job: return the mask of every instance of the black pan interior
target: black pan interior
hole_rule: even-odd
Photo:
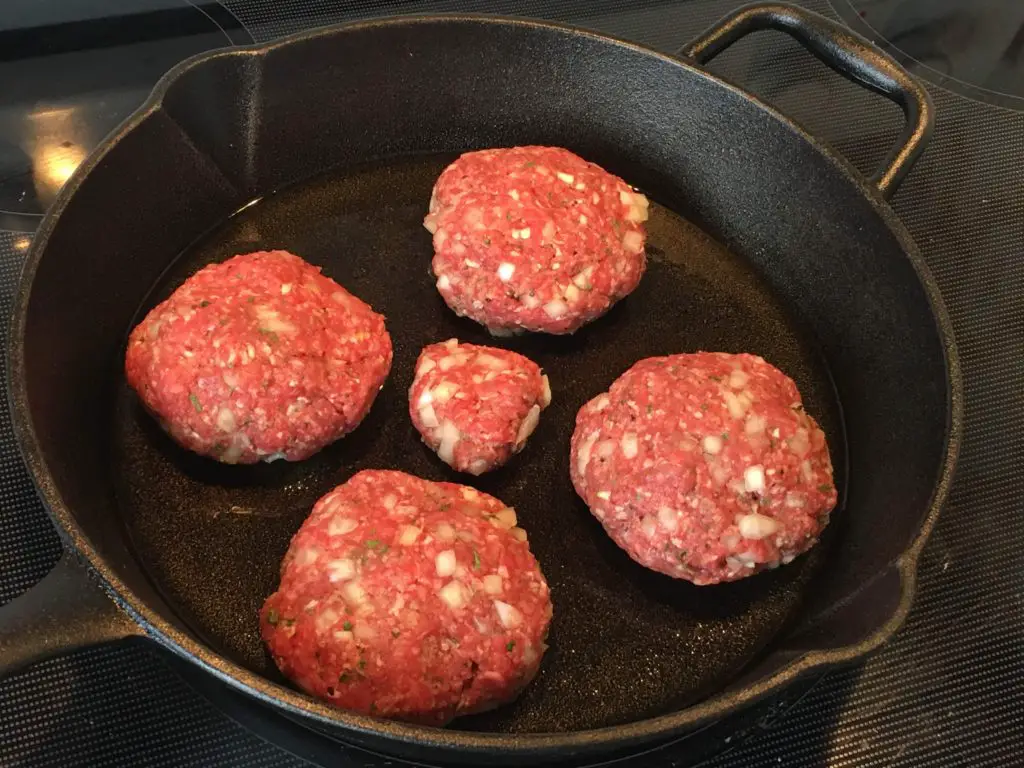
[[[288,188],[245,208],[182,254],[139,308],[140,316],[203,265],[256,249],[286,248],[304,257],[386,315],[396,351],[392,373],[368,418],[354,433],[304,463],[225,467],[177,448],[143,411],[121,378],[117,390],[109,460],[119,513],[140,564],[183,621],[215,651],[271,679],[282,679],[260,644],[256,616],[263,599],[275,588],[279,560],[315,500],[361,468],[396,468],[428,478],[469,482],[515,507],[552,588],[555,615],[542,674],[516,703],[457,723],[460,728],[502,732],[556,732],[614,725],[669,712],[703,697],[737,676],[796,616],[827,556],[828,540],[789,566],[737,584],[700,588],[646,571],[614,546],[572,490],[568,472],[568,443],[577,409],[640,357],[696,350],[748,351],[760,354],[796,379],[809,410],[826,429],[841,484],[845,459],[842,417],[834,386],[815,342],[753,269],[684,218],[654,203],[649,224],[649,269],[637,291],[600,320],[570,337],[529,336],[495,341],[477,324],[455,317],[438,297],[429,270],[432,245],[421,223],[433,181],[452,156],[400,157],[340,170]],[[551,377],[554,399],[525,451],[504,468],[475,480],[452,472],[420,443],[407,415],[406,394],[416,356],[424,344],[452,337],[513,348],[535,359]]]

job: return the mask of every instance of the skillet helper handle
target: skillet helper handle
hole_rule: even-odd
[[[0,678],[5,677],[35,662],[84,647],[145,634],[140,626],[117,606],[75,554],[65,551],[56,565],[40,582],[15,599],[0,607]]]
[[[681,54],[702,66],[741,38],[758,31],[774,30],[786,33],[833,70],[855,83],[884,96],[901,107],[905,117],[905,126],[898,143],[871,179],[884,199],[890,198],[925,147],[933,126],[933,105],[927,92],[897,61],[849,29],[816,13],[786,4],[758,4],[744,7],[723,19],[682,49]]]

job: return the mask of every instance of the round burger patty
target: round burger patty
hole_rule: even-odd
[[[462,343],[452,339],[425,347],[417,361],[415,377],[409,392],[410,417],[426,443],[448,464],[456,470],[478,475],[502,465],[523,448],[538,423],[541,411],[551,402],[551,392],[547,378],[536,364],[520,354],[506,350]]]
[[[457,314],[468,316],[500,336],[525,330],[561,334],[570,333],[602,314],[637,287],[646,265],[644,248],[648,201],[622,180],[563,148],[530,146],[465,153],[447,168],[436,181],[424,225],[433,235],[433,269],[441,296]]]
[[[282,564],[280,588],[268,598],[261,612],[261,633],[280,670],[306,692],[344,708],[390,718],[441,725],[458,716],[491,708],[514,698],[534,678],[539,668],[552,611],[548,587],[513,510],[495,498],[462,485],[431,482],[396,471],[362,471],[320,499],[294,538]]]
[[[579,411],[572,440],[570,472],[575,488],[616,543],[641,565],[700,585],[739,579],[791,561],[815,543],[838,499],[825,435],[803,407],[794,381],[759,357],[745,354],[698,353],[643,359],[616,380],[609,391],[591,400]]]
[[[304,459],[354,429],[366,415],[390,370],[393,349],[382,316],[299,257],[281,250],[238,255],[222,263],[207,266],[186,280],[168,299],[154,308],[130,334],[125,363],[126,380],[171,436],[185,448],[227,463]]]

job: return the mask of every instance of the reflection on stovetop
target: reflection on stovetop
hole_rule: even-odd
[[[83,158],[119,123],[144,100],[155,82],[172,66],[193,54],[250,40],[239,26],[181,0],[133,0],[129,3],[106,0],[81,0],[75,3],[41,3],[34,0],[6,0],[0,13],[0,140],[0,226],[30,231]]]
[[[833,0],[835,9],[863,33],[877,42],[884,41],[904,55],[916,74],[943,86],[971,96],[1018,108],[1024,106],[1024,2],[1016,0]]]

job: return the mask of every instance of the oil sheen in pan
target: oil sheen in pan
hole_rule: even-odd
[[[573,492],[568,473],[569,441],[577,409],[639,358],[698,349],[758,353],[792,376],[829,437],[840,488],[845,460],[841,413],[832,382],[814,343],[751,268],[688,221],[654,203],[649,224],[649,269],[637,290],[604,317],[569,337],[530,335],[496,342],[525,354],[542,365],[552,381],[553,401],[526,449],[502,469],[476,479],[450,472],[420,441],[407,415],[406,395],[416,358],[423,345],[452,337],[475,343],[496,343],[483,328],[450,312],[437,294],[430,271],[431,242],[421,223],[434,180],[451,157],[411,157],[332,173],[285,189],[244,209],[193,246],[167,272],[139,312],[147,311],[202,265],[252,250],[282,248],[298,253],[384,314],[396,349],[392,373],[367,419],[356,431],[305,463],[226,467],[179,450],[140,408],[122,380],[117,383],[115,427],[110,448],[120,513],[144,570],[184,622],[216,651],[273,679],[282,679],[258,639],[257,610],[277,582],[279,563],[292,536],[318,497],[362,468],[396,468],[431,479],[469,482],[515,507],[551,586],[555,613],[542,673],[515,704],[456,722],[456,727],[480,730],[552,732],[614,725],[671,711],[710,693],[738,675],[794,616],[843,520],[836,514],[822,544],[789,566],[739,583],[700,588],[647,571],[616,547]]]

